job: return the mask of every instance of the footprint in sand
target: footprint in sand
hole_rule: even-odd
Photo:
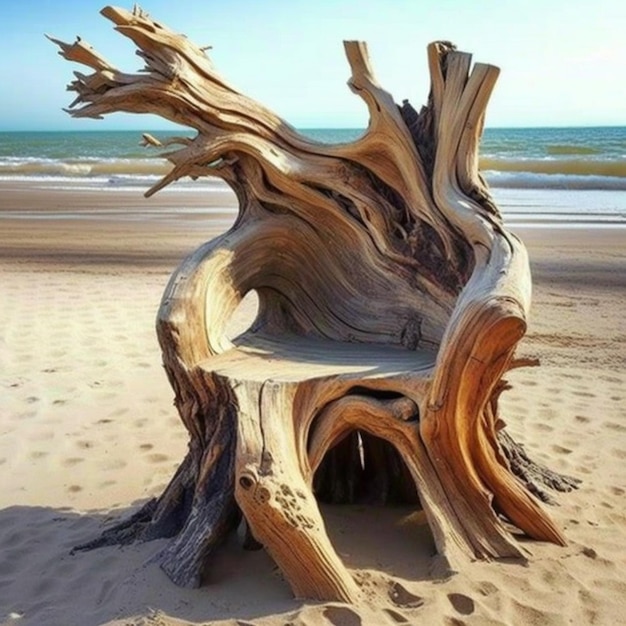
[[[566,378],[574,380],[582,380],[582,376],[578,374],[566,373],[561,373],[558,375],[562,378]]]
[[[552,445],[552,450],[557,453],[560,454],[571,454],[572,450],[568,448],[561,446],[557,444],[553,444],[555,445]]]
[[[152,463],[161,463],[165,462],[169,460],[169,458],[166,454],[155,453],[148,456],[148,460]]]
[[[595,560],[598,556],[596,551],[593,548],[585,547],[582,550],[582,554],[591,559]]]
[[[323,616],[327,619],[329,623],[335,626],[361,626],[363,622],[358,614],[352,609],[348,607],[338,607],[334,606],[328,608],[323,611]]]
[[[409,608],[416,608],[422,605],[424,601],[422,598],[408,591],[404,586],[397,582],[395,582],[390,586],[389,593],[389,597],[397,606]]]
[[[395,622],[399,624],[409,624],[409,620],[407,618],[397,611],[389,608],[384,608],[383,611]]]
[[[601,380],[612,383],[622,383],[622,379],[614,376],[604,375],[600,375],[599,378]]]
[[[72,457],[68,458],[63,461],[63,465],[67,467],[72,467],[81,463],[84,462],[84,459],[79,457]]]
[[[454,608],[457,612],[463,615],[468,615],[472,614],[475,610],[475,603],[470,597],[463,594],[457,593],[451,593],[446,596]]]
[[[551,432],[554,430],[553,427],[548,424],[543,423],[539,423],[535,425],[536,429],[543,432]]]
[[[607,421],[602,424],[603,427],[612,430],[619,432],[626,432],[626,426],[623,425],[618,423],[614,422]]]

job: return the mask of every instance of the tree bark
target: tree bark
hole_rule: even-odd
[[[88,76],[77,72],[69,88],[78,94],[69,111],[76,117],[100,117],[115,111],[154,113],[197,131],[194,137],[169,139],[165,144],[146,134],[145,144],[183,146],[165,153],[173,169],[147,192],[148,196],[181,177],[216,176],[230,185],[239,199],[239,215],[232,229],[187,257],[169,281],[158,313],[157,332],[178,412],[190,435],[189,452],[163,495],[86,547],[158,537],[172,538],[160,558],[164,569],[176,584],[198,586],[211,552],[245,516],[249,544],[262,543],[281,568],[296,595],[358,602],[361,590],[330,544],[315,498],[338,502],[411,502],[424,508],[439,552],[453,569],[468,558],[524,557],[504,518],[534,539],[565,544],[562,533],[540,503],[544,486],[567,491],[575,482],[537,468],[501,428],[497,405],[507,370],[521,364],[512,357],[525,330],[532,288],[528,260],[522,241],[507,231],[478,169],[478,149],[487,103],[499,72],[493,65],[477,64],[447,41],[428,46],[431,87],[428,104],[418,112],[406,101],[400,107],[376,81],[364,42],[344,43],[351,74],[348,85],[368,105],[370,121],[364,136],[350,144],[326,145],[306,139],[268,109],[232,88],[215,70],[203,49],[151,20],[144,12],[107,7],[101,12],[135,43],[147,66],[140,75],[119,72],[82,40],[70,45],[56,40],[64,57],[94,69]],[[226,323],[245,294],[253,289],[259,294],[259,313],[251,329],[231,342],[225,335]]]

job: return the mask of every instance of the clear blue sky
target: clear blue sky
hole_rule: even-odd
[[[341,42],[345,39],[366,39],[379,81],[399,102],[407,96],[416,107],[426,99],[428,87],[425,46],[437,38],[453,41],[461,49],[473,52],[475,60],[493,63],[503,69],[488,111],[487,126],[553,126],[626,125],[626,0],[166,0],[146,0],[140,5],[155,18],[200,44],[214,46],[210,54],[221,74],[239,89],[264,102],[297,127],[363,127],[366,123],[365,105],[345,87],[349,73]],[[77,66],[58,57],[55,47],[43,37],[44,31],[70,43],[79,34],[122,70],[135,71],[141,66],[130,41],[114,31],[110,22],[98,14],[105,2],[98,0],[3,0],[0,10],[0,130],[115,129],[168,129],[168,124],[155,118],[116,114],[103,121],[73,120],[61,110],[73,97],[64,90]]]

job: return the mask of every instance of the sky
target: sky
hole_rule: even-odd
[[[367,125],[366,105],[345,86],[350,72],[343,53],[342,40],[366,40],[378,81],[400,102],[407,97],[417,109],[426,99],[429,87],[425,46],[442,38],[473,54],[474,60],[498,65],[502,71],[487,112],[487,127],[508,127],[626,125],[626,1],[617,0],[145,0],[141,5],[153,18],[202,45],[214,46],[209,53],[219,72],[237,88],[260,101],[298,128],[361,128]],[[168,129],[173,125],[156,117],[114,114],[102,121],[73,119],[61,109],[74,98],[64,89],[78,66],[59,57],[44,32],[71,43],[78,34],[118,68],[133,73],[142,67],[131,41],[113,30],[113,25],[98,13],[105,3],[101,0],[0,0],[0,130],[67,130]]]

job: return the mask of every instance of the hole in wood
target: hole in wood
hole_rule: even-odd
[[[386,441],[362,431],[355,430],[327,452],[314,477],[314,492],[318,500],[329,538],[340,557],[348,567],[363,568],[373,567],[414,580],[428,579],[431,558],[436,552],[433,536],[421,506],[417,489],[406,465],[394,446]]]
[[[381,400],[399,399],[405,396],[401,393],[389,390],[375,389],[362,386],[354,386],[349,389],[346,395],[351,394],[362,395]]]
[[[230,318],[226,325],[225,332],[226,337],[231,340],[249,330],[258,315],[259,305],[258,293],[254,290],[250,290],[244,297],[239,304]]]
[[[407,504],[421,507],[414,481],[403,459],[394,446],[382,439],[362,431],[353,430],[326,453],[315,474],[313,482],[314,493],[319,501],[337,504]]]
[[[248,476],[245,476],[245,475],[240,477],[239,482],[240,486],[245,490],[249,490],[253,485],[254,484],[252,479]]]

